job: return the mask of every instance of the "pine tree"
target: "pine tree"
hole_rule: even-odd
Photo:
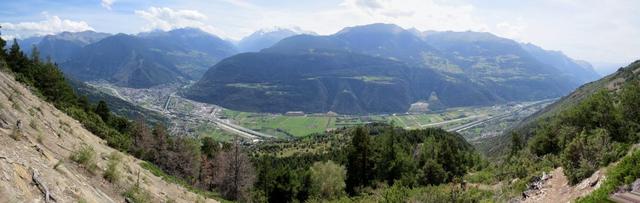
[[[524,145],[524,141],[522,139],[520,135],[514,132],[511,135],[511,155],[513,155],[522,149]]]
[[[395,181],[400,179],[404,174],[408,172],[413,168],[412,163],[413,162],[410,158],[409,153],[405,150],[399,136],[396,133],[396,129],[392,126],[387,127],[385,135],[383,137],[384,140],[382,150],[382,159],[380,163],[379,170],[378,172],[380,177],[386,181],[388,185],[393,185]]]
[[[2,38],[2,34],[1,30],[0,31],[0,58],[6,58],[6,50],[5,52],[6,41]],[[0,29],[3,27],[1,26],[0,26]]]
[[[216,142],[213,138],[209,137],[206,137],[202,139],[202,145],[201,149],[202,153],[208,157],[208,158],[212,158],[216,156],[215,155],[220,149],[220,143]]]
[[[96,107],[95,111],[102,119],[106,124],[109,120],[110,116],[110,111],[106,102],[102,100],[101,100]]]
[[[369,134],[365,128],[361,127],[357,127],[353,133],[353,136],[347,159],[347,179],[346,183],[347,187],[347,191],[351,194],[354,194],[357,187],[368,186],[372,177],[372,170],[373,166],[372,157],[372,148],[370,139]]]
[[[37,47],[38,46],[33,45],[32,47],[31,56],[31,60],[35,63],[37,64],[40,63],[40,53]]]

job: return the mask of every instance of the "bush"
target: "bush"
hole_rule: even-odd
[[[310,191],[310,195],[314,198],[319,198],[325,200],[330,200],[338,198],[345,195],[345,181],[346,171],[344,167],[333,162],[329,160],[330,161],[324,162],[317,162],[312,165],[309,170],[311,186]]]
[[[76,151],[70,156],[71,160],[83,166],[89,171],[93,173],[97,168],[97,166],[95,162],[95,157],[96,153],[92,147],[88,146],[84,146],[77,151]]]
[[[483,170],[472,173],[468,173],[463,179],[471,183],[492,184],[496,183],[497,181],[496,172],[492,169],[494,168],[486,168]]]
[[[134,185],[134,186],[127,190],[123,195],[124,197],[128,199],[127,203],[128,202],[139,203],[147,203],[151,202],[151,196],[145,191],[140,188],[139,185]]]
[[[570,183],[575,184],[583,179],[588,177],[600,167],[608,164],[613,161],[618,159],[621,154],[619,151],[624,151],[624,147],[613,147],[615,146],[620,146],[612,144],[610,138],[608,131],[601,129],[597,129],[589,132],[583,132],[566,147],[562,155],[563,161],[563,167]]]
[[[111,153],[109,157],[109,161],[107,165],[107,168],[103,176],[107,180],[112,183],[116,183],[118,182],[120,178],[120,174],[118,170],[122,156],[119,153],[115,151]]]
[[[19,141],[21,139],[22,135],[21,131],[19,129],[15,129],[9,136],[16,141]]]
[[[636,150],[636,151],[625,157],[616,165],[609,169],[606,176],[607,177],[599,188],[586,197],[580,199],[576,202],[583,203],[591,203],[608,202],[609,195],[613,193],[620,186],[631,183],[640,177],[640,156],[640,150]]]

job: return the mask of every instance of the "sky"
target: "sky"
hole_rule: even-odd
[[[92,30],[100,32],[131,34],[158,29],[167,30],[184,27],[195,27],[227,39],[238,40],[259,29],[277,27],[295,27],[320,34],[332,34],[345,27],[375,23],[393,23],[406,28],[416,28],[420,30],[453,31],[475,31],[488,32],[524,43],[533,43],[549,50],[558,50],[573,58],[584,60],[597,64],[627,64],[640,58],[640,12],[640,0],[534,0],[524,1],[502,0],[297,0],[205,0],[198,1],[182,0],[0,0],[0,22],[3,38],[23,38],[36,35],[52,34],[64,31],[77,31]]]

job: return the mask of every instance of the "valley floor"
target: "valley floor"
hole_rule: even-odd
[[[169,118],[172,122],[171,129],[173,133],[187,134],[195,137],[210,136],[220,140],[228,140],[235,136],[239,136],[252,140],[257,140],[272,137],[284,138],[291,137],[303,137],[313,133],[322,133],[326,131],[343,127],[349,127],[374,122],[393,123],[398,126],[408,129],[414,129],[430,127],[438,127],[463,134],[470,142],[482,142],[484,138],[497,136],[521,119],[555,101],[555,99],[525,102],[514,102],[502,105],[452,108],[437,112],[430,112],[406,114],[394,114],[364,115],[360,116],[352,115],[317,114],[291,115],[263,113],[240,112],[227,109],[216,105],[197,102],[180,97],[177,93],[182,87],[178,85],[171,85],[146,89],[125,88],[103,83],[94,83],[93,86],[104,92],[118,97],[145,108],[161,113]]]

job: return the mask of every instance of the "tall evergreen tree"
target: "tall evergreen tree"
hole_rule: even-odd
[[[514,132],[511,135],[511,155],[515,154],[516,153],[522,149],[524,145],[524,142],[522,138],[518,133]]]
[[[32,61],[37,64],[40,63],[40,53],[36,45],[32,45],[31,58]]]
[[[379,163],[378,170],[379,177],[386,181],[388,185],[393,185],[395,181],[400,180],[406,173],[413,172],[414,166],[413,161],[410,156],[409,153],[405,148],[407,145],[403,141],[401,136],[398,136],[396,130],[394,126],[388,126],[383,137],[384,141],[382,142],[383,146],[381,147],[382,151],[382,159]],[[409,181],[415,181],[413,180],[406,180]]]
[[[0,58],[5,58],[6,53],[5,51],[6,41],[2,38],[2,34],[1,30],[0,31]],[[3,27],[1,26],[0,26],[0,29]]]
[[[372,157],[372,148],[369,134],[367,130],[363,127],[357,127],[354,131],[352,140],[347,159],[347,179],[346,183],[348,192],[354,195],[356,187],[368,186],[372,177],[372,170],[373,166]]]
[[[15,40],[15,37],[12,45],[9,50],[9,52],[6,58],[7,59],[7,63],[12,71],[13,71],[20,74],[24,74],[29,68],[29,66],[28,66],[30,62],[28,58],[24,54],[21,50],[16,38]],[[19,78],[18,79],[24,82],[24,81],[26,81]]]
[[[95,112],[101,117],[104,122],[108,122],[109,120],[110,115],[110,111],[106,102],[102,100],[101,100],[96,107]]]

